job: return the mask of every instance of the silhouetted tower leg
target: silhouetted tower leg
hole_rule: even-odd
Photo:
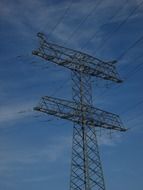
[[[105,186],[104,181],[103,174],[98,147],[95,127],[91,127],[85,122],[85,118],[89,117],[90,118],[92,119],[92,114],[90,110],[86,111],[84,110],[88,108],[83,105],[92,105],[92,85],[91,76],[81,73],[74,71],[72,71],[73,91],[73,99],[77,104],[78,106],[80,102],[80,106],[79,119],[82,123],[79,125],[75,123],[74,124],[73,134],[72,155],[71,171],[70,186],[70,190],[105,190]]]

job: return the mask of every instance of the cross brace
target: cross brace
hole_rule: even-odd
[[[92,107],[92,82],[91,77],[95,76],[105,80],[109,80],[118,83],[122,82],[116,70],[115,63],[117,61],[105,62],[99,59],[78,51],[67,48],[51,43],[47,42],[45,36],[41,33],[37,33],[40,40],[40,46],[37,50],[32,52],[33,54],[38,56],[44,59],[65,67],[72,70],[72,97],[73,101],[64,100],[47,96],[42,97],[40,104],[33,109],[38,111],[64,119],[74,122],[73,136],[72,151],[71,176],[70,177],[70,190],[106,190],[105,186],[101,162],[100,159],[96,134],[96,128],[110,129],[123,132],[126,131],[118,115],[96,108]]]
[[[85,112],[87,116],[89,115],[88,113],[94,117],[86,117],[84,122],[88,125],[94,127],[98,127],[102,128],[115,130],[120,131],[126,131],[126,129],[124,128],[122,123],[118,115],[106,111],[100,110],[102,109],[95,108],[89,105],[83,105],[70,101],[52,97],[46,96],[42,97],[40,104],[38,105],[40,106],[35,107],[34,110],[46,113],[47,114],[53,115],[57,117],[75,122],[79,124],[83,123],[82,122],[82,118],[80,118],[81,109]]]
[[[102,61],[99,59],[85,53],[60,46],[59,45],[47,42],[46,39],[42,33],[39,33],[37,34],[40,40],[40,48],[39,48],[31,53],[33,53],[33,55],[36,55],[48,61],[50,61],[67,68],[75,71],[84,73],[89,75],[94,76],[107,80],[111,80],[118,83],[121,83],[122,81],[119,76],[119,75],[116,70],[115,65],[116,61],[106,62]]]

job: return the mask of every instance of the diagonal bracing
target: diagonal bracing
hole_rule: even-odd
[[[106,111],[100,110],[102,109],[95,108],[89,105],[84,104],[82,105],[78,103],[71,101],[45,96],[46,97],[42,97],[40,103],[37,107],[34,108],[35,111],[39,111],[50,115],[53,115],[59,118],[69,120],[78,124],[80,124],[82,123],[82,119],[80,116],[81,110],[81,106],[86,114],[85,121],[85,123],[92,127],[99,127],[107,129],[113,129],[119,131],[124,131],[126,130],[123,125],[118,115]],[[88,113],[90,113],[89,117],[88,114]],[[92,118],[91,116],[92,114]]]
[[[31,53],[34,55],[36,55],[46,60],[57,64],[65,67],[74,71],[85,73],[85,74],[98,77],[107,80],[111,80],[118,83],[122,82],[122,81],[116,71],[115,65],[116,61],[105,62],[99,59],[89,55],[88,54],[77,51],[67,48],[51,43],[47,42],[45,37],[42,33],[38,33],[37,36],[39,37],[40,41],[40,47],[36,50]]]
[[[46,96],[42,97],[39,105],[34,108],[34,110],[38,111],[64,119],[72,121],[74,125],[73,130],[72,158],[71,167],[70,186],[70,190],[105,190],[105,186],[102,167],[100,159],[99,150],[97,141],[96,130],[97,128],[101,128],[119,131],[123,132],[126,131],[118,115],[93,107],[92,100],[92,84],[91,77],[98,77],[105,80],[109,80],[118,83],[122,82],[116,70],[116,61],[105,62],[97,58],[95,58],[87,54],[51,43],[47,42],[47,41],[43,33],[37,33],[40,40],[40,47],[36,50],[31,53],[42,58],[46,60],[67,68],[71,70],[73,83],[72,88],[72,101],[65,100],[57,98]]]

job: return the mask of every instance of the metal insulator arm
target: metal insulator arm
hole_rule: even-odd
[[[91,118],[87,116],[86,116],[85,121],[85,123],[93,127],[98,127],[120,131],[126,131],[118,115],[108,112],[102,110],[91,106],[86,105],[82,105],[69,101],[57,98],[50,97],[48,96],[44,96],[46,97],[42,97],[40,104],[36,107],[35,106],[34,110],[46,113],[47,114],[53,115],[60,118],[65,119],[81,124],[80,116],[81,108],[85,110],[83,111],[88,114],[85,115],[89,115],[88,113],[92,113],[90,114],[94,116]]]
[[[67,68],[78,72],[82,72],[88,75],[95,76],[101,78],[105,80],[109,80],[114,82],[121,83],[122,81],[117,73],[115,65],[116,61],[106,62],[87,54],[82,52],[67,48],[48,42],[47,42],[45,37],[44,34],[40,33],[37,34],[40,39],[40,48],[32,52],[33,55],[36,55],[48,61],[50,61]]]

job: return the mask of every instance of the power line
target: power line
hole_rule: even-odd
[[[67,85],[69,83],[69,79],[65,81],[67,81],[61,84],[53,93],[51,93],[51,96],[55,95],[55,94],[59,94],[59,92],[65,87],[65,85]],[[42,65],[39,65],[41,67],[41,69],[44,69],[45,70],[45,69],[52,69],[49,66],[42,66]],[[54,71],[56,69],[56,72],[60,71],[61,69],[60,68],[57,68],[58,69],[54,68]],[[34,63],[36,63],[35,61]],[[32,63],[33,64],[33,62]],[[52,68],[53,69],[53,68]]]
[[[138,72],[140,71],[141,67],[143,67],[143,63],[138,64],[137,66],[127,73],[127,77],[125,79],[126,81],[130,79],[132,76],[133,78],[133,74],[134,75]],[[99,96],[101,97],[105,97],[103,96],[108,92],[110,92],[106,90],[108,89],[105,89]],[[115,89],[113,90],[117,89],[121,87],[121,85],[113,88],[110,88],[110,90],[113,89]],[[139,56],[142,57],[143,57],[143,56]],[[94,100],[93,99],[93,101],[94,101]]]
[[[138,45],[143,39],[143,35],[138,39],[132,44],[131,43],[131,47],[130,45],[128,49],[125,50],[127,51],[125,51],[118,57],[118,61],[122,59],[127,53],[128,55],[128,52]],[[119,10],[120,10],[124,7],[122,7],[117,11],[117,13],[121,12]],[[143,65],[141,64],[139,64],[136,68],[140,67],[141,66]],[[137,8],[137,7],[133,10],[135,11]],[[139,3],[142,4],[143,2]],[[114,16],[115,18],[116,13]],[[133,11],[132,13],[134,13]],[[128,1],[129,0],[127,0],[127,1]],[[139,5],[138,4],[138,6],[139,6]]]
[[[143,39],[143,35],[138,39],[130,46],[129,47],[126,51],[123,52],[118,58],[118,60],[121,60],[125,55],[129,53],[129,51],[133,49],[135,46],[136,48],[136,45],[140,43]],[[135,68],[134,68],[128,72],[125,78],[125,80],[127,80],[137,73],[139,70],[143,65],[143,63],[138,64]],[[102,98],[103,96],[107,91],[107,89],[105,89],[101,95]],[[142,55],[137,58],[134,60],[136,61],[141,58],[143,57]],[[116,87],[115,88],[115,89],[119,88],[122,86],[118,86]]]
[[[139,117],[142,116],[142,111],[141,114],[136,115],[138,116],[138,117],[131,119],[129,119],[125,122],[129,123],[127,122],[132,122],[136,120],[138,120]],[[132,129],[140,127],[139,125],[135,125],[132,127],[128,128],[128,130],[132,130]]]
[[[139,71],[140,71],[140,69],[143,65],[143,63],[142,63],[138,65],[132,70],[133,71],[129,73],[130,75],[131,76],[127,76],[129,77],[125,80],[128,80],[130,78]],[[133,75],[131,75],[131,74],[132,74]]]
[[[97,35],[98,31],[100,31],[100,27],[103,25],[105,25],[109,23],[109,22],[106,22],[104,23],[99,26],[99,30],[95,31],[94,34],[90,37],[92,38],[89,38],[85,44],[81,47],[81,49],[85,49],[83,48],[86,47],[89,42],[94,39]],[[121,4],[123,5],[115,12],[115,15],[114,13],[111,17],[110,16],[108,20],[110,20],[110,22],[117,16],[125,6],[125,4]],[[126,0],[125,3],[126,3],[130,0]]]
[[[143,104],[143,100],[142,100],[138,102],[129,108],[127,109],[129,110],[126,110],[120,113],[122,115],[130,112],[131,110],[136,108]]]
[[[71,7],[73,3],[73,0],[71,0],[69,4],[66,8],[64,12],[60,18],[58,20],[51,31],[48,36],[50,37],[52,34],[53,32],[54,34],[54,32],[59,25],[64,19]],[[44,30],[46,28],[45,26]]]
[[[59,86],[58,87],[50,96],[52,96],[56,94],[56,95],[59,94],[60,91],[64,88],[65,88],[65,84],[66,86],[70,81],[68,80],[70,79],[66,80],[67,81],[63,83]]]
[[[82,24],[84,24],[88,18],[92,15],[93,11],[95,14],[95,12],[99,6],[103,3],[103,0],[100,0],[100,2],[94,6],[94,8],[89,12],[88,13],[80,22],[77,26],[73,31],[71,34],[66,40],[64,44],[68,43],[69,41],[69,39],[70,41],[72,37],[73,39],[73,37],[77,32],[80,28]]]
[[[143,55],[142,54],[136,57],[134,57],[134,60],[133,58],[132,63],[133,61],[137,62],[139,59],[143,58]],[[130,67],[129,63],[127,66],[126,64],[126,68],[130,68]],[[132,71],[132,69],[129,70]],[[132,58],[132,57],[131,56],[131,58]]]
[[[110,40],[113,36],[123,25],[127,23],[130,18],[135,14],[138,8],[140,8],[140,7],[143,3],[143,1],[139,3],[140,4],[136,6],[127,16],[111,33],[109,33],[108,37],[104,39],[104,41],[103,45],[102,45],[98,47],[98,52],[100,49],[100,52],[102,48],[103,49],[106,45],[107,43],[106,42]]]
[[[132,45],[128,47],[129,48],[125,50],[118,58],[118,60],[120,60],[131,50],[135,47],[137,46],[135,45],[138,45],[143,39],[143,34],[140,38],[135,41]]]

